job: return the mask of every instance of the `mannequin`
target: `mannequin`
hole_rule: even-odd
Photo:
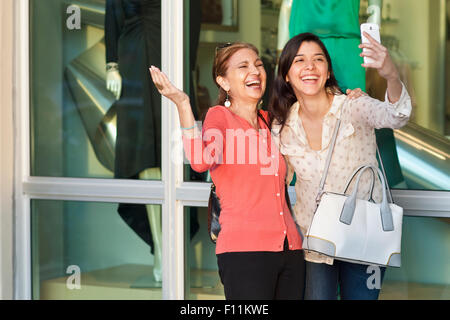
[[[366,92],[366,72],[361,66],[363,58],[359,56],[361,51],[358,47],[361,40],[359,24],[359,14],[360,0],[283,0],[280,11],[278,30],[278,50],[279,54],[287,41],[292,37],[303,32],[311,32],[320,37],[330,53],[335,75],[341,89],[344,93],[348,89],[360,88]],[[399,187],[406,187],[399,163],[392,129],[375,130],[379,148],[387,174],[390,186]],[[381,16],[382,0],[368,0],[367,12],[369,16],[367,22],[381,24]]]
[[[148,74],[148,66],[161,64],[161,31],[160,27],[161,7],[160,0],[106,0],[105,33],[107,71],[106,86],[114,95],[116,99],[117,117],[117,133],[114,174],[117,179],[161,179],[160,163],[161,141],[161,99]],[[120,204],[118,212],[128,225],[151,247],[151,251],[154,255],[153,277],[156,282],[160,282],[162,278],[161,261],[162,257],[161,232],[161,213],[159,205],[136,205]]]
[[[161,180],[161,98],[150,77],[148,70],[151,65],[161,66],[161,7],[160,0],[107,0],[105,20],[106,67],[107,71],[106,86],[116,99],[117,117],[117,135],[115,165],[115,178],[130,179]],[[154,256],[153,277],[158,284],[162,279],[162,242],[161,207],[157,205],[120,204],[118,211],[123,220],[149,245]],[[195,70],[197,49],[200,35],[201,11],[200,0],[191,0],[189,9],[190,15],[190,69]],[[190,208],[190,238],[199,230],[196,208]],[[195,92],[192,79],[190,85],[191,103],[195,111]]]

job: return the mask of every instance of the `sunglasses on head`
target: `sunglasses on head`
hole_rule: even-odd
[[[218,51],[220,51],[222,49],[223,49],[232,45],[232,43],[228,42],[226,43],[220,44],[220,45],[216,47],[215,52],[217,55]]]

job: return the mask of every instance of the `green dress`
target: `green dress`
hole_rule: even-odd
[[[357,47],[360,43],[359,12],[360,0],[294,0],[292,4],[289,28],[290,38],[300,33],[307,32],[311,32],[317,35],[325,45],[330,54],[333,68],[336,78],[340,87],[344,92],[348,88],[352,89],[359,88],[365,91],[365,70],[361,66],[363,59],[359,55],[362,51]]]

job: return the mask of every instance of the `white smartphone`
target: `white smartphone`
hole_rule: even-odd
[[[363,31],[367,33],[378,42],[381,43],[380,37],[380,33],[378,24],[374,23],[364,23],[360,25],[361,33],[361,42],[364,43],[370,43],[368,39],[363,35]],[[372,59],[368,57],[364,57],[364,64],[373,62],[373,59]],[[364,47],[363,52],[367,50]]]

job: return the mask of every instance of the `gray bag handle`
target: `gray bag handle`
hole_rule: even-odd
[[[316,197],[316,206],[318,206],[321,197],[324,192],[324,188],[329,168],[331,161],[332,155],[335,145],[338,132],[340,127],[341,121],[341,115],[337,120],[336,125],[334,130],[325,165],[323,174],[320,182],[319,187],[318,193]],[[394,204],[391,191],[389,187],[382,160],[382,158],[377,145],[376,144],[376,148],[382,171],[382,176],[386,183],[383,183],[383,190],[387,188],[389,196],[389,202]],[[340,109],[340,116],[345,104],[348,100],[347,96],[342,103]]]
[[[318,193],[316,197],[316,206],[319,204],[321,196],[322,196],[326,179],[332,156],[333,151],[335,146],[337,136],[341,121],[341,116],[339,116],[336,123],[328,153],[325,165],[323,174],[319,185],[319,189]],[[340,114],[342,114],[342,110],[344,105],[348,98],[346,97],[341,105],[340,110]]]
[[[376,149],[377,153],[380,163],[381,169],[383,174],[383,178],[384,178],[386,183],[385,183],[387,191],[388,191],[389,198],[389,202],[392,203],[394,203],[391,190],[389,186],[389,185],[385,171],[381,155],[379,151],[378,145],[376,143]]]
[[[346,185],[343,192],[341,193],[346,194],[347,191],[355,175],[367,165],[362,165],[356,169],[347,181]],[[373,192],[375,181],[375,173],[372,169],[371,171],[372,173],[371,186],[369,192],[369,201],[375,202],[373,198]]]
[[[382,183],[382,200],[380,204],[380,213],[382,222],[382,226],[384,231],[393,231],[394,229],[392,214],[389,204],[387,200],[387,194],[383,174],[380,169],[371,165],[368,165],[363,167],[357,176],[356,183],[351,195],[345,200],[344,205],[341,212],[340,221],[345,224],[349,225],[351,224],[356,206],[357,193],[360,179],[365,170],[370,169],[374,172],[378,172],[377,173]],[[355,177],[353,175],[350,180],[350,181]]]

